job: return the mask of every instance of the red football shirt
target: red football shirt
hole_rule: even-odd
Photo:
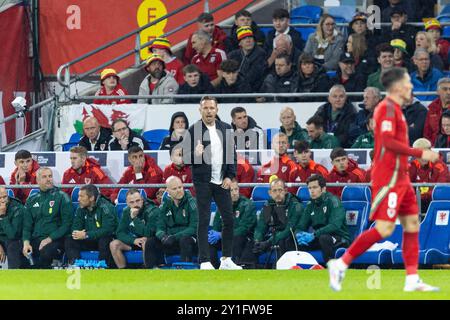
[[[227,59],[226,53],[222,49],[212,48],[210,52],[205,56],[201,54],[196,54],[192,59],[191,63],[198,66],[199,69],[208,76],[210,81],[214,80],[218,77],[217,70],[219,69],[222,62]]]
[[[410,184],[410,178],[408,172],[408,156],[413,156],[419,159],[422,154],[422,150],[409,147],[408,127],[400,106],[387,96],[383,101],[379,103],[375,109],[374,116],[375,125],[374,134],[375,141],[373,165],[371,175],[372,181],[372,185],[377,187]]]

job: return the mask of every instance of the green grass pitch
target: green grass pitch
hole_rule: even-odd
[[[5,270],[0,272],[0,299],[153,299],[208,300],[247,299],[268,300],[285,299],[318,299],[322,300],[349,299],[450,299],[450,270],[421,270],[420,274],[426,282],[442,287],[439,293],[403,293],[404,270],[381,270],[378,278],[369,278],[375,276],[364,270],[348,270],[342,292],[332,292],[328,285],[328,274],[326,270],[245,270],[241,271],[159,270],[79,270],[79,273],[69,273],[65,270]],[[373,285],[380,284],[380,289],[368,290],[367,282]]]

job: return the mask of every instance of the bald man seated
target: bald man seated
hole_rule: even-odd
[[[112,130],[109,128],[101,127],[98,121],[95,117],[87,117],[83,122],[83,131],[84,135],[77,145],[85,147],[89,151],[102,151],[109,150],[108,144],[112,137]]]

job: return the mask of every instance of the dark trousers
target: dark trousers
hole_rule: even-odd
[[[41,251],[39,251],[39,247],[41,240],[37,238],[30,240],[30,244],[33,250],[33,256],[34,262],[36,267],[46,269],[51,268],[51,265],[54,259],[60,259],[62,255],[64,244],[64,240],[62,239],[54,240],[50,243],[43,247]]]
[[[344,241],[343,241],[341,237],[334,235],[325,234],[315,238],[308,246],[298,246],[298,251],[304,251],[321,250],[324,261],[326,264],[329,260],[334,258],[337,248],[342,247],[348,247],[348,244]]]
[[[0,242],[0,244],[3,248],[7,256],[8,262],[8,269],[17,269],[21,268],[24,257],[22,253],[22,251],[23,245],[21,240],[8,240],[4,242]]]
[[[259,256],[265,253],[271,254],[272,253],[276,253],[278,259],[286,252],[295,250],[295,244],[292,235],[286,238],[279,241],[273,246],[269,248],[264,252],[258,253],[253,253],[254,241],[252,240],[247,243],[243,253],[241,259],[240,263],[245,265],[249,268],[256,268],[258,261]],[[267,268],[267,264],[265,262],[266,266]]]
[[[167,246],[162,244],[160,240],[156,237],[152,237],[147,240],[145,244],[144,256],[144,260],[146,268],[152,268],[156,267],[165,263],[164,254],[171,255],[180,254],[180,258],[182,262],[191,262],[196,250],[196,239],[191,236],[186,236],[181,238],[177,241],[171,246]]]
[[[107,236],[97,239],[75,240],[71,237],[65,239],[65,250],[69,263],[69,264],[73,264],[76,259],[80,259],[80,251],[99,251],[99,260],[105,260],[109,267],[111,266],[112,258],[109,246],[110,242],[113,240],[112,236]]]
[[[194,183],[194,186],[197,197],[196,197],[199,219],[197,233],[199,253],[199,263],[208,262],[210,261],[210,256],[208,238],[208,228],[210,223],[211,207],[211,199],[213,199],[216,203],[222,219],[222,253],[224,257],[232,257],[233,241],[233,229],[234,221],[230,191],[221,187],[222,186],[211,183]]]
[[[246,246],[247,242],[252,241],[245,236],[234,236],[233,239],[233,243],[232,258],[235,263],[239,264],[241,259],[242,254]],[[218,242],[214,244],[210,244],[210,256],[212,265],[216,268],[220,267],[220,262],[218,256],[218,251],[221,250],[222,244],[220,239]]]

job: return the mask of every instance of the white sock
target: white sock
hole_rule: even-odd
[[[346,271],[348,269],[348,265],[344,263],[344,261],[340,258],[336,260],[336,264],[339,270],[340,269],[342,271]]]
[[[415,275],[407,275],[406,278],[406,283],[409,284],[413,284],[418,282],[419,281],[419,277],[418,274],[413,274]]]

